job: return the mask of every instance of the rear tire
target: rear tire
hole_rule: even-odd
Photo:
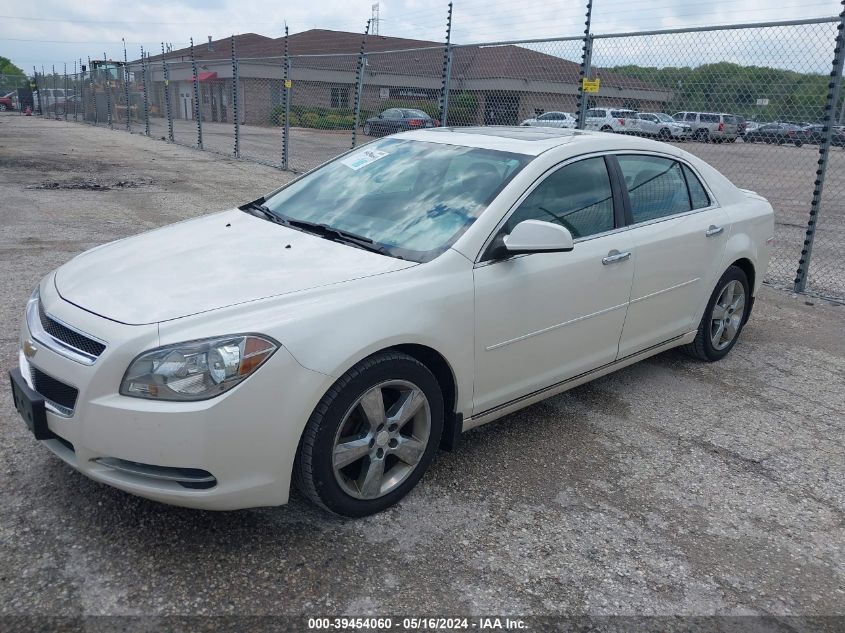
[[[316,505],[341,516],[360,517],[379,512],[398,502],[416,485],[433,459],[439,445],[444,422],[444,402],[439,384],[430,370],[416,359],[400,352],[386,351],[361,361],[336,381],[323,397],[310,417],[300,441],[294,466],[294,481],[298,489]]]
[[[667,128],[662,128],[659,133],[658,136],[659,139],[665,142],[671,139],[671,131]]]
[[[686,353],[693,357],[706,362],[715,362],[725,357],[736,343],[747,319],[751,304],[750,289],[748,279],[744,271],[738,267],[730,266],[719,280],[709,300],[699,325],[696,337],[693,342],[683,347]]]
[[[600,129],[601,132],[613,132],[613,128],[610,126],[604,125],[606,126],[602,126]]]
[[[708,142],[710,137],[709,131],[705,127],[696,131],[695,137],[697,141],[704,142]]]

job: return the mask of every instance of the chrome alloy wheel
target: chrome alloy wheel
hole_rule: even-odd
[[[736,336],[742,323],[745,305],[745,289],[741,281],[731,280],[721,291],[711,313],[711,342],[714,350],[723,350],[731,343]]]
[[[375,385],[358,398],[345,415],[335,436],[332,455],[334,476],[344,492],[357,499],[374,499],[384,496],[402,484],[418,465],[426,452],[431,426],[431,409],[424,392],[410,381],[392,380]]]

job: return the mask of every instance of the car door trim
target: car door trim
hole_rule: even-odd
[[[580,316],[573,319],[532,332],[498,343],[486,347],[484,351],[492,351],[504,347],[513,343],[520,342],[532,337],[547,333],[565,326],[579,322],[626,307],[629,303],[627,302],[621,304],[600,310],[590,314]]]
[[[700,276],[696,278],[683,282],[667,288],[662,289],[658,291],[644,295],[638,298],[630,300],[630,304],[632,304],[646,300],[664,293],[672,291],[697,282],[701,280]]]
[[[671,338],[649,347],[582,373],[528,393],[485,410],[464,420],[463,430],[465,431],[491,421],[508,413],[541,400],[598,377],[597,374],[603,375],[647,357],[693,340],[698,331],[692,331]]]

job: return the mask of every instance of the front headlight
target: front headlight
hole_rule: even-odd
[[[155,349],[141,354],[129,366],[119,389],[122,395],[141,398],[176,401],[189,401],[213,398],[232,388],[244,380],[262,365],[278,349],[278,344],[270,339],[254,335],[232,335],[182,343]]]

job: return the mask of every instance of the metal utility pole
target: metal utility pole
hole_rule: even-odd
[[[353,150],[356,145],[356,135],[360,117],[360,109],[364,77],[364,72],[366,64],[366,43],[371,23],[368,19],[363,36],[356,72],[356,88],[354,110],[354,122],[353,126],[351,147]]]
[[[284,53],[283,88],[282,94],[284,101],[283,105],[282,146],[282,157],[281,168],[288,171],[289,161],[289,141],[290,129],[289,124],[290,102],[291,90],[289,44],[289,28],[285,25]]]
[[[798,267],[794,283],[794,292],[799,293],[805,292],[815,236],[822,205],[822,198],[833,131],[834,117],[834,110],[839,96],[842,80],[845,40],[845,0],[842,0],[832,66],[825,109],[825,117],[822,130],[824,136],[819,148],[819,157],[814,190],[808,222]]]
[[[584,79],[590,79],[592,70],[591,63],[593,40],[591,33],[592,0],[587,0],[587,4],[582,62],[579,74],[578,99],[577,102],[577,120],[576,127],[583,130],[585,123],[588,98],[584,89]]]
[[[440,107],[440,120],[442,128],[447,126],[449,100],[449,95],[453,53],[450,41],[451,35],[453,4],[450,0],[448,7],[446,33],[441,90]]]
[[[200,91],[197,67],[195,59],[193,38],[190,38],[190,58],[193,75],[194,109],[194,115],[196,120],[197,132],[197,147],[203,150],[202,124],[201,117],[202,110],[200,100]]]

